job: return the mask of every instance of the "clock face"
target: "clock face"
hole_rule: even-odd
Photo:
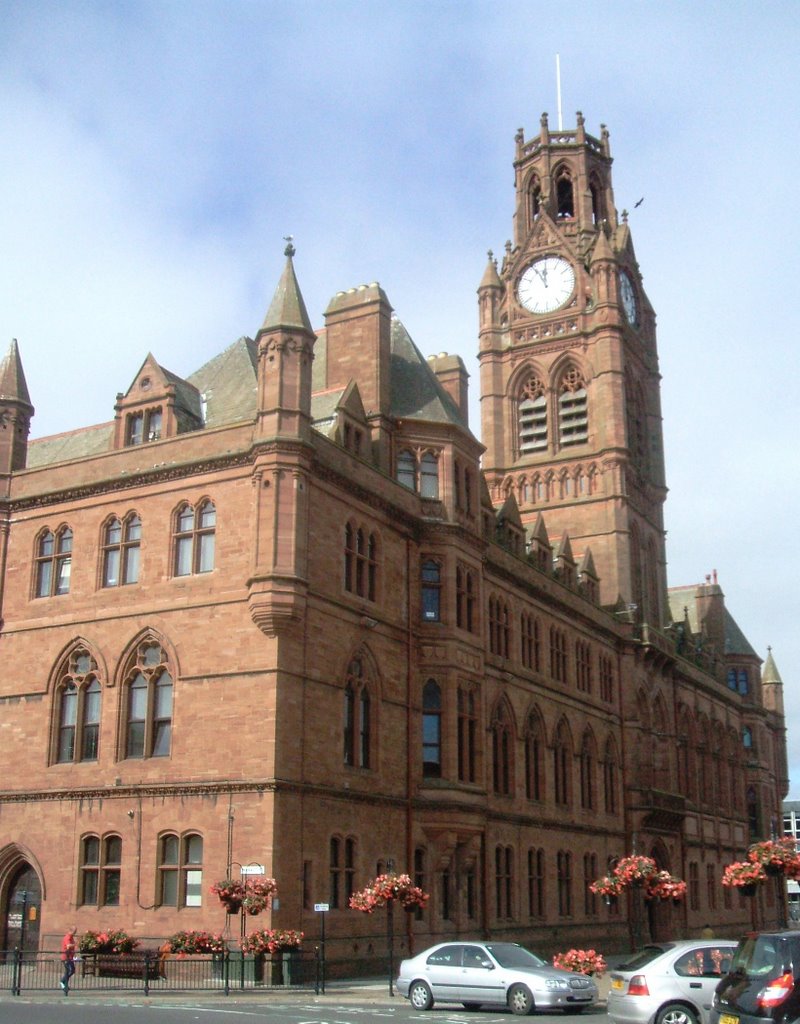
[[[575,284],[575,276],[574,269],[568,261],[560,257],[550,256],[536,260],[522,275],[518,285],[518,297],[521,304],[532,313],[547,313],[562,307],[572,294]]]
[[[620,271],[619,280],[620,297],[625,315],[629,323],[635,326],[638,322],[638,310],[635,290],[630,276],[624,271]]]

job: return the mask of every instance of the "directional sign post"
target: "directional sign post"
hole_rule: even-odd
[[[314,911],[320,914],[321,927],[320,956],[321,961],[320,970],[320,990],[323,995],[325,992],[325,966],[326,962],[325,955],[325,914],[329,911],[330,907],[328,903],[314,903]]]

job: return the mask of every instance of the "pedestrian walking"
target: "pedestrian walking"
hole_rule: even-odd
[[[72,926],[67,932],[62,939],[61,948],[61,959],[63,966],[63,972],[60,985],[65,996],[69,996],[69,988],[70,980],[74,974],[75,970],[75,959],[77,948],[76,934],[77,930],[76,926]]]

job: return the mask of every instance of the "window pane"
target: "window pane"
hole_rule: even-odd
[[[98,899],[98,875],[96,871],[84,871],[82,881],[82,891],[81,900],[83,904],[93,905],[97,905]]]
[[[121,863],[122,841],[120,837],[114,836],[109,836],[105,842],[105,864],[117,864]]]
[[[427,454],[422,458],[421,469],[420,491],[422,496],[428,498],[439,498],[438,463],[432,454]]]
[[[75,727],[65,727],[60,730],[59,737],[58,761],[62,763],[72,761],[74,757],[75,739]]]
[[[147,684],[144,676],[138,674],[131,685],[129,693],[129,720],[133,721],[138,720],[144,720],[146,716],[147,706]]]
[[[173,906],[177,906],[178,902],[178,873],[177,869],[163,870],[161,876],[161,897],[160,901],[162,905]]]
[[[176,563],[175,572],[176,576],[191,575],[192,563],[192,537],[181,537],[177,539],[176,548]]]
[[[183,508],[179,514],[177,524],[177,528],[179,533],[192,532],[194,525],[194,512],[192,508],[187,506]]]
[[[116,870],[105,872],[105,886],[104,905],[113,906],[119,905],[120,887],[120,872]]]
[[[129,542],[137,541],[141,539],[141,521],[138,516],[134,516],[126,522],[126,540]]]
[[[185,905],[188,907],[199,907],[202,903],[202,871],[198,870],[188,870],[186,873],[186,884]]]
[[[203,841],[200,836],[194,835],[186,838],[186,849],[185,862],[191,864],[201,864],[203,855]]]
[[[105,543],[110,546],[120,543],[122,536],[122,529],[120,521],[116,519],[107,525]]]
[[[94,865],[99,864],[99,858],[100,846],[98,837],[91,836],[84,839],[83,848],[83,865]]]
[[[140,558],[140,550],[138,546],[130,546],[125,549],[125,560],[123,582],[126,584],[138,583]]]
[[[144,756],[144,741],[145,731],[144,722],[133,722],[129,724],[128,735],[128,739],[126,756],[135,758]]]
[[[116,586],[119,581],[119,572],[120,556],[119,549],[116,548],[105,552],[105,564],[103,578],[103,586]]]
[[[173,864],[177,866],[178,860],[178,840],[176,836],[170,835],[162,837],[162,849],[161,860],[162,864],[169,865]]]
[[[52,562],[48,561],[38,563],[36,594],[37,597],[49,596],[50,592],[52,576]]]
[[[202,534],[198,536],[199,551],[198,556],[198,572],[202,573],[211,571],[214,567],[214,559],[215,537],[213,532],[208,534]]]
[[[172,681],[170,675],[164,671],[159,678],[156,685],[155,702],[155,719],[164,719],[171,718],[172,708]]]
[[[152,756],[168,756],[170,752],[170,744],[171,722],[162,722],[156,724],[154,731],[154,735]]]
[[[199,529],[209,529],[215,527],[216,517],[215,507],[212,502],[207,502],[201,507],[199,515]]]
[[[61,595],[69,592],[71,571],[71,558],[65,557],[57,559],[57,571],[56,594]]]
[[[95,724],[84,727],[82,738],[82,751],[81,760],[87,761],[92,760],[97,760],[98,753],[99,731],[99,727]]]

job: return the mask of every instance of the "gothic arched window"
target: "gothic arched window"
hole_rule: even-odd
[[[173,705],[173,681],[170,673],[167,654],[156,640],[147,640],[139,644],[128,671],[125,686],[124,758],[144,758],[166,756],[170,755]]]
[[[509,710],[502,701],[497,708],[492,726],[493,783],[495,793],[502,795],[511,795],[513,787],[513,736]]]
[[[544,762],[544,749],[545,745],[542,724],[537,714],[533,713],[529,716],[525,739],[525,775],[526,797],[531,800],[543,801],[545,793]]]
[[[182,505],[177,511],[174,527],[174,576],[182,576],[211,572],[214,568],[215,548],[216,511],[214,503],[206,499],[195,509],[189,504]]]
[[[122,523],[116,516],[106,524],[103,535],[103,558],[102,581],[103,587],[110,587],[138,583],[140,556],[141,530],[141,521],[137,513],[131,513]]]
[[[68,594],[70,587],[73,534],[71,528],[63,526],[54,535],[49,529],[40,534],[37,542],[34,563],[35,570],[34,593],[35,598]]]
[[[557,211],[557,215],[559,219],[571,218],[575,216],[573,185],[569,172],[566,168],[562,168],[557,174],[556,183]]]
[[[53,761],[60,763],[97,760],[98,754],[101,701],[101,688],[97,674],[97,662],[84,647],[78,647],[70,654],[59,676],[55,697],[57,718],[54,744]]]
[[[568,730],[563,720],[559,725],[555,736],[553,752],[554,760],[554,793],[555,803],[564,806],[569,805],[571,796],[571,775],[572,747]]]
[[[369,768],[371,757],[371,704],[369,684],[363,658],[357,657],[350,662],[345,683],[344,698],[343,758],[345,765],[361,768]]]

